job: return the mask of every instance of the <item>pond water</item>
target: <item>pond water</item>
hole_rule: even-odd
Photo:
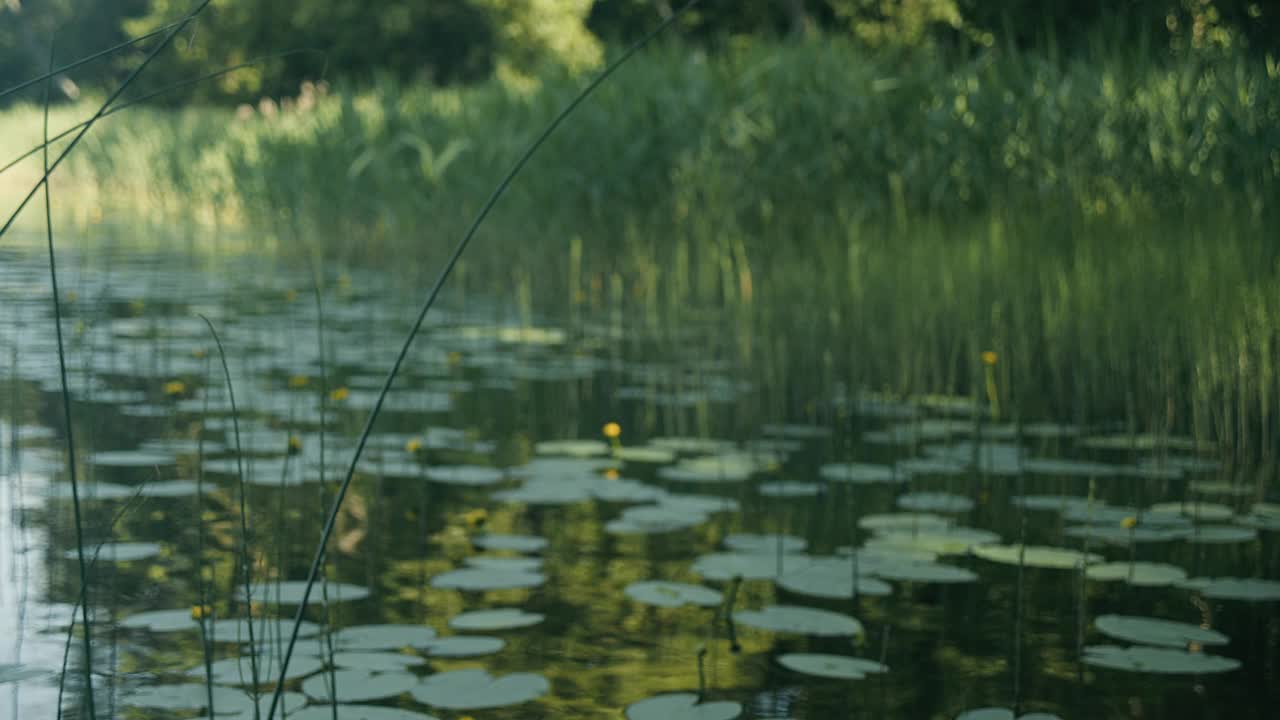
[[[720,351],[740,341],[712,310],[653,339],[615,312],[542,319],[504,300],[446,294],[410,352],[375,425],[330,538],[324,583],[313,594],[286,684],[288,718],[331,718],[334,694],[340,718],[756,718],[903,717],[1220,718],[1275,717],[1280,681],[1280,508],[1264,480],[1223,472],[1218,457],[1189,438],[1137,438],[1045,417],[1012,424],[972,398],[883,397],[836,386],[805,402],[759,403],[769,376]],[[200,718],[254,718],[253,673],[269,689],[291,623],[329,505],[419,302],[367,271],[328,272],[320,332],[311,276],[254,256],[224,260],[143,252],[66,255],[61,264],[67,361],[92,620],[95,708],[98,718]],[[68,656],[64,717],[85,717],[82,644],[66,636],[80,586],[48,268],[40,252],[3,248],[0,262],[0,717],[55,718],[64,653]],[[223,338],[234,407],[204,315]]]

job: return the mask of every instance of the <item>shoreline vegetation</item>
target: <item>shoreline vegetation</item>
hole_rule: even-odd
[[[980,352],[997,352],[1001,403],[1028,418],[1066,418],[1218,443],[1228,462],[1261,482],[1275,473],[1280,359],[1280,248],[1274,241],[1280,174],[1280,64],[1272,57],[1227,50],[1161,56],[1096,41],[1067,56],[1000,46],[964,58],[930,47],[871,51],[838,37],[801,42],[741,41],[710,55],[673,42],[651,49],[592,97],[561,135],[552,138],[482,232],[458,279],[468,290],[498,291],[544,310],[610,305],[647,326],[675,325],[694,307],[720,307],[739,340],[740,354],[802,405],[842,384],[895,393],[985,393]],[[85,233],[103,216],[174,233],[245,234],[289,257],[396,268],[405,282],[433,271],[509,161],[584,81],[552,69],[534,80],[497,79],[445,90],[382,79],[360,89],[305,83],[293,97],[238,107],[133,108],[96,126],[53,190]],[[7,160],[24,151],[40,107],[19,105],[0,115]],[[55,107],[53,131],[71,124],[83,106]]]

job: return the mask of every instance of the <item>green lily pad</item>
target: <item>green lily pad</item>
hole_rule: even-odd
[[[1086,564],[1102,562],[1103,557],[1090,553],[1084,553],[1070,549],[1045,546],[1026,546],[1024,550],[1018,543],[1008,545],[979,545],[970,549],[973,555],[996,563],[1046,569],[1076,569]]]
[[[791,653],[778,656],[778,662],[789,669],[798,672],[819,677],[850,680],[863,679],[868,674],[878,674],[887,672],[889,668],[881,663],[865,659],[832,654],[812,653]]]
[[[1195,625],[1155,618],[1109,614],[1097,617],[1094,622],[1098,631],[1113,638],[1139,644],[1183,648],[1192,643],[1203,645],[1223,645],[1229,643],[1229,638],[1224,634]]]
[[[840,613],[807,607],[780,605],[773,605],[760,610],[742,610],[734,613],[734,620],[742,625],[774,632],[784,632],[826,637],[841,636],[861,636],[864,632],[861,623],[853,617]]]
[[[452,629],[464,631],[490,631],[522,628],[532,626],[540,623],[546,618],[542,614],[528,612],[518,608],[499,608],[495,609],[472,611],[459,614],[450,619],[448,623]]]
[[[1092,477],[1101,478],[1113,476],[1118,473],[1118,468],[1113,465],[1102,463],[1087,461],[1056,458],[1030,458],[1023,461],[1023,470],[1030,474],[1088,478]]]
[[[472,539],[472,543],[479,548],[491,550],[504,550],[522,553],[539,553],[548,546],[548,540],[542,537],[532,536],[486,533]]]
[[[306,581],[283,581],[259,585],[253,589],[252,600],[271,604],[290,605],[300,604],[306,587]],[[324,605],[326,592],[328,603],[348,602],[368,598],[370,593],[366,588],[346,583],[328,582],[323,594],[319,582],[314,586],[308,598],[308,605]],[[243,587],[239,593],[243,599]]]
[[[97,560],[107,562],[130,562],[153,557],[160,553],[160,545],[156,543],[130,542],[123,543],[103,543],[96,551]],[[63,557],[69,559],[78,559],[78,551],[73,549],[64,552]]]
[[[396,708],[380,706],[351,704],[337,704],[337,720],[440,720],[437,717],[417,712]],[[333,720],[333,706],[327,704],[310,706],[287,715],[288,720]]]
[[[665,607],[679,607],[685,605],[693,605],[705,607],[716,607],[724,600],[722,594],[712,589],[701,586],[667,581],[641,581],[632,583],[623,590],[628,597],[639,602]]]
[[[1218,503],[1200,502],[1166,502],[1156,504],[1150,507],[1147,512],[1153,515],[1172,515],[1195,519],[1208,522],[1217,522],[1231,519],[1234,515],[1234,511],[1229,507]]]
[[[942,555],[954,555],[967,553],[975,546],[997,543],[1000,539],[996,533],[957,525],[956,527],[932,527],[913,532],[904,529],[878,533],[865,543],[866,549],[920,551]]]
[[[484,568],[470,567],[438,574],[431,579],[431,586],[436,588],[475,591],[483,591],[528,588],[536,587],[546,582],[546,577],[540,573],[521,571],[495,570]]]
[[[896,503],[899,507],[912,511],[954,513],[967,512],[974,507],[974,503],[970,498],[946,492],[916,492],[902,495],[897,498]]]
[[[779,587],[803,595],[833,599],[848,599],[854,595],[853,568],[853,559],[849,557],[798,557],[783,567],[783,574],[775,579]],[[881,580],[870,576],[869,569],[859,567],[857,594],[869,596],[889,596],[893,589]]]
[[[501,482],[505,476],[501,470],[492,467],[473,465],[459,465],[455,466],[431,466],[426,469],[426,476],[429,480],[444,484],[463,486],[476,487],[493,485]]]
[[[609,453],[610,446],[605,442],[598,440],[579,439],[573,440],[544,441],[535,444],[534,449],[538,455],[557,455],[580,458],[604,456]]]
[[[888,483],[899,483],[906,482],[910,477],[904,473],[898,472],[891,466],[862,463],[833,463],[824,465],[819,470],[820,476],[829,481],[857,484]]]
[[[1158,674],[1209,674],[1233,671],[1240,667],[1241,663],[1235,659],[1168,648],[1137,646],[1127,648],[1110,645],[1085,646],[1082,661],[1089,665],[1127,671]]]
[[[672,450],[665,448],[653,446],[634,446],[618,448],[611,453],[614,458],[624,462],[650,464],[660,464],[672,462],[676,459],[676,453]]]
[[[436,639],[436,631],[430,627],[415,625],[383,624],[373,624],[342,628],[332,633],[332,641],[335,648],[347,651],[390,650],[404,648],[424,648]]]
[[[799,553],[804,551],[808,543],[802,538],[787,535],[738,533],[724,537],[723,544],[733,551],[747,553],[760,553],[777,552],[780,548],[783,553]]]
[[[533,673],[514,673],[503,676],[493,676],[481,669],[469,669],[434,674],[427,677],[410,692],[417,701],[431,706],[459,710],[493,708],[517,704],[538,698],[550,691],[550,685],[543,676]]]
[[[733,720],[742,714],[743,708],[740,703],[728,701],[700,702],[698,695],[691,693],[667,693],[642,700],[628,706],[625,711],[626,720]]]
[[[253,685],[253,664],[248,656],[222,659],[211,663],[213,682],[223,685],[236,686]],[[323,663],[319,658],[305,655],[298,655],[291,658],[285,679],[303,678],[314,673],[323,667]],[[269,657],[257,658],[257,664],[259,683],[264,684],[272,682],[279,677],[279,664]],[[185,672],[186,676],[202,681],[206,676],[206,667],[201,663]]]
[[[1243,542],[1250,542],[1257,539],[1257,532],[1254,528],[1248,527],[1225,525],[1199,525],[1193,531],[1185,535],[1185,539],[1192,543],[1209,544],[1221,544]]]
[[[748,580],[759,579],[773,579],[777,577],[780,569],[784,572],[789,562],[799,562],[804,563],[803,556],[780,557],[775,553],[746,553],[729,552],[725,553],[712,553],[700,556],[695,561],[692,567],[693,572],[709,580],[728,581],[737,576]]]
[[[818,495],[823,487],[817,483],[813,483],[790,481],[767,481],[757,484],[756,489],[759,494],[768,497],[782,498],[791,497],[810,497]]]
[[[1181,568],[1169,564],[1142,562],[1113,562],[1089,565],[1086,571],[1087,578],[1098,581],[1122,581],[1134,586],[1153,587],[1176,585],[1186,579],[1187,575]]]
[[[305,680],[301,685],[302,692],[314,700],[322,702],[332,702],[334,695],[338,702],[360,702],[394,697],[409,691],[418,685],[418,678],[411,673],[403,671],[372,672],[368,670],[342,669],[331,673],[322,673]],[[332,680],[336,689],[329,688]]]
[[[500,638],[487,636],[452,636],[435,639],[425,650],[431,657],[444,658],[476,657],[497,653],[505,647],[506,641]]]
[[[1199,591],[1204,597],[1215,599],[1225,599],[1264,602],[1280,601],[1280,581],[1255,578],[1246,578],[1224,577],[1218,578],[1196,577],[1178,584],[1182,587]]]
[[[943,516],[925,512],[897,512],[867,515],[859,519],[858,526],[862,529],[875,532],[903,530],[912,531],[928,531],[953,525],[953,520]]]
[[[333,654],[333,663],[335,667],[373,672],[388,671],[401,671],[407,668],[424,664],[425,660],[419,656],[393,652],[338,651]]]
[[[122,450],[118,451],[104,451],[95,453],[89,457],[90,464],[103,467],[138,468],[148,468],[156,466],[168,466],[176,464],[176,458],[172,453],[141,450]]]

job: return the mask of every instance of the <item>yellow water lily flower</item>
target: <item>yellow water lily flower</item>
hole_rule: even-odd
[[[620,425],[616,422],[607,422],[602,429],[603,435],[607,438],[612,439],[616,439],[620,437],[622,430]]]
[[[330,400],[338,402],[344,401],[349,397],[350,393],[349,389],[345,387],[339,387],[330,392]]]
[[[288,440],[288,455],[297,455],[302,451],[303,445],[301,438],[291,435]]]
[[[207,617],[210,617],[212,613],[212,608],[208,605],[196,605],[191,608],[191,618],[194,620],[200,620]]]
[[[988,350],[981,353],[981,360],[984,365],[993,366],[997,364],[998,360],[998,356],[996,352]]]
[[[620,472],[615,468],[609,468],[605,470],[604,475],[605,478],[611,480],[616,480],[620,478]]]
[[[419,452],[424,448],[421,439],[415,437],[407,441],[405,445],[405,451],[411,454],[415,454]]]
[[[1137,518],[1133,516],[1124,517],[1120,522],[1121,527],[1128,529],[1132,529],[1136,527],[1138,523]]]
[[[182,380],[173,380],[163,384],[163,393],[167,396],[176,396],[184,394],[188,388]]]

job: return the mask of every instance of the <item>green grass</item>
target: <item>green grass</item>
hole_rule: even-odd
[[[765,379],[761,405],[775,412],[821,400],[841,381],[893,392],[981,393],[980,351],[997,351],[1000,405],[1025,418],[1080,420],[1216,439],[1240,466],[1274,468],[1276,440],[1280,252],[1272,242],[1280,175],[1280,68],[1270,59],[1229,52],[1175,56],[1107,48],[1063,58],[999,50],[968,59],[922,50],[873,54],[835,38],[800,44],[742,43],[710,57],[676,44],[652,50],[592,97],[562,135],[552,138],[486,225],[456,278],[466,289],[519,295],[543,309],[618,307],[641,328],[670,327],[694,307],[723,307],[737,340],[725,349]],[[388,81],[359,91],[308,89],[290,101],[247,109],[133,110],[96,128],[70,169],[87,217],[127,215],[157,224],[194,222],[270,240],[285,254],[396,267],[408,283],[434,272],[511,160],[582,85],[583,80],[554,74],[524,89],[493,82],[460,89],[405,87]],[[31,110],[14,110],[0,124],[22,127]]]

